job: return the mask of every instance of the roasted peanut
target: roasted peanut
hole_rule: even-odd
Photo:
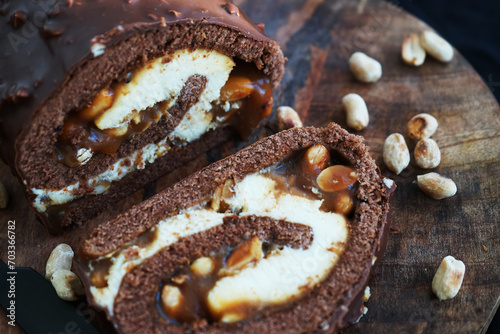
[[[161,301],[165,311],[170,316],[174,315],[182,303],[183,296],[179,288],[174,286],[166,285],[162,287],[161,296]]]
[[[343,97],[342,102],[344,108],[346,112],[347,120],[347,125],[351,128],[355,130],[359,131],[363,129],[368,125],[369,121],[369,117],[368,110],[366,104],[364,100],[361,96],[357,94],[352,93]]]
[[[410,154],[407,146],[403,136],[398,133],[394,133],[387,137],[384,144],[383,151],[383,156],[384,162],[389,169],[393,172],[398,175],[409,165],[410,159]]]
[[[296,127],[303,127],[302,121],[301,121],[299,116],[296,111],[292,108],[287,106],[282,106],[277,109],[277,119],[278,129],[281,131]]]
[[[426,174],[417,176],[417,182],[420,189],[427,195],[432,198],[437,199],[441,199],[448,198],[456,194],[457,190],[457,187],[454,181],[435,172],[433,172]]]
[[[118,137],[120,137],[124,135],[128,132],[128,125],[126,125],[116,128],[114,128],[106,130],[106,132],[113,136]]]
[[[432,115],[425,113],[420,114],[416,115],[409,121],[407,126],[408,134],[413,140],[418,140],[431,137],[434,134],[438,127],[438,121]]]
[[[453,58],[454,54],[453,47],[445,40],[434,32],[432,31],[425,31],[421,33],[420,39],[420,43],[423,48],[430,55],[436,59],[442,62],[450,62]]]
[[[228,257],[225,264],[227,269],[232,272],[240,270],[253,263],[255,264],[261,259],[263,254],[262,249],[262,244],[261,240],[257,237],[253,237],[253,238],[246,240],[242,243],[235,249],[231,253]]]
[[[419,36],[416,34],[411,34],[404,38],[401,49],[401,53],[403,61],[409,65],[418,66],[422,65],[424,63],[426,56],[426,51],[421,47]]]
[[[4,209],[6,208],[8,204],[8,200],[9,196],[6,188],[3,182],[0,181],[0,209]]]
[[[462,284],[465,272],[465,266],[463,262],[458,260],[451,256],[446,256],[442,261],[433,279],[432,285],[432,289],[435,294],[441,301],[443,300],[452,298],[456,296],[460,289]]]
[[[317,177],[316,181],[321,190],[328,192],[340,191],[346,189],[357,182],[358,176],[355,170],[349,167],[342,165],[335,165],[327,168],[322,171]]]
[[[225,200],[231,198],[234,193],[233,187],[234,187],[234,179],[227,179],[224,184],[216,188],[212,197],[211,206],[212,210],[220,212],[225,212],[229,207]]]
[[[107,88],[101,90],[92,101],[91,105],[87,107],[82,109],[78,114],[79,117],[85,120],[93,120],[103,112],[111,107],[113,103],[114,99],[114,93],[112,89]]]
[[[378,81],[382,75],[382,67],[380,63],[376,60],[372,58],[361,52],[356,52],[349,58],[349,63],[351,71],[358,80],[362,82],[370,83]]]
[[[62,299],[68,301],[74,301],[80,298],[79,297],[84,295],[84,289],[82,284],[79,278],[72,272],[68,270],[64,269],[58,269],[51,275],[50,279],[53,286],[56,291],[57,295]]]
[[[64,244],[60,244],[53,249],[46,264],[46,272],[45,277],[49,280],[54,272],[59,269],[70,270],[72,265],[72,261],[74,256],[74,253],[72,249],[69,245],[62,243]]]
[[[318,144],[311,147],[306,151],[302,160],[302,168],[304,173],[308,175],[314,175],[314,176],[318,175],[321,171],[327,167],[330,161],[330,154],[327,148],[320,144]]]
[[[213,260],[207,257],[202,257],[197,259],[192,263],[190,267],[191,271],[197,275],[201,276],[205,276],[209,274],[214,270],[215,266]]]
[[[420,140],[417,144],[414,151],[414,155],[416,164],[420,167],[426,169],[435,168],[440,164],[441,158],[441,153],[438,145],[433,139],[429,138],[425,138]]]

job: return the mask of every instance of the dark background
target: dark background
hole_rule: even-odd
[[[500,101],[500,0],[494,0],[415,0],[389,0],[427,23],[453,45],[470,63],[481,76],[498,101]],[[500,312],[498,310],[486,334],[500,334]]]

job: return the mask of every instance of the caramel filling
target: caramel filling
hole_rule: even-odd
[[[152,125],[159,122],[163,118],[171,117],[169,113],[176,104],[175,99],[168,99],[157,103],[141,111],[133,110],[124,118],[118,127],[110,128],[105,117],[107,111],[112,108],[118,96],[125,96],[130,93],[129,84],[137,76],[143,75],[142,68],[128,74],[126,81],[113,83],[108,87],[101,90],[87,107],[70,113],[64,122],[61,132],[53,148],[55,157],[58,161],[70,167],[77,167],[89,161],[95,151],[114,156],[118,150],[121,144],[144,132]],[[220,93],[220,98],[212,102],[212,109],[207,111],[215,124],[230,124],[245,140],[260,121],[271,113],[272,106],[272,84],[269,78],[260,71],[252,64],[237,60],[235,65]],[[168,63],[172,59],[167,55],[163,62]]]

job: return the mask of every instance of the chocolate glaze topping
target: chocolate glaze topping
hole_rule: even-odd
[[[94,56],[90,50],[97,42],[108,48],[138,31],[160,28],[174,23],[215,24],[236,30],[247,36],[260,41],[267,40],[261,29],[250,20],[234,5],[221,0],[212,1],[196,0],[189,1],[189,7],[184,0],[95,0],[77,1],[71,0],[0,1],[0,24],[2,31],[0,38],[0,132],[3,158],[12,166],[14,155],[13,144],[23,125],[32,113],[48,95],[62,83],[67,75],[70,76],[72,69]]]

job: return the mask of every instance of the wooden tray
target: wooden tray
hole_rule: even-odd
[[[275,105],[290,105],[295,107],[307,125],[324,126],[333,120],[346,128],[345,114],[341,106],[341,97],[354,91],[365,98],[370,112],[370,126],[358,134],[363,135],[384,175],[394,179],[399,187],[391,201],[392,210],[390,216],[393,227],[385,257],[370,281],[372,296],[366,305],[369,311],[358,324],[347,329],[347,333],[484,333],[498,307],[500,292],[500,182],[500,108],[485,84],[463,57],[457,52],[453,61],[446,65],[429,58],[419,69],[408,66],[400,60],[400,46],[404,35],[427,28],[425,24],[392,5],[382,1],[272,0],[236,1],[257,22],[265,22],[266,33],[279,41],[288,59],[285,77],[275,96]],[[92,220],[84,227],[54,238],[48,235],[29,210],[20,185],[4,164],[0,165],[0,177],[11,194],[9,208],[0,212],[0,259],[6,260],[7,220],[16,220],[17,265],[31,267],[42,273],[50,251],[62,241],[76,247],[95,226],[213,160],[213,152],[168,175]],[[457,195],[449,199],[439,201],[428,198],[417,188],[416,175],[426,173],[413,163],[398,176],[387,170],[381,158],[383,143],[388,134],[399,132],[406,136],[406,124],[411,117],[422,112],[430,113],[438,119],[440,126],[433,137],[441,147],[442,161],[436,171],[454,179],[459,189]],[[439,263],[447,255],[452,255],[466,263],[466,272],[462,289],[454,299],[441,302],[431,292],[431,282]],[[383,67],[383,77],[377,84],[363,84],[356,81],[348,69],[348,57],[358,49],[379,60]],[[6,326],[4,309],[0,313],[0,333],[16,333],[20,330]],[[234,145],[229,144],[219,149],[217,154],[226,155],[234,151]],[[257,135],[262,136],[271,133],[273,118]],[[408,140],[409,148],[416,144]]]

